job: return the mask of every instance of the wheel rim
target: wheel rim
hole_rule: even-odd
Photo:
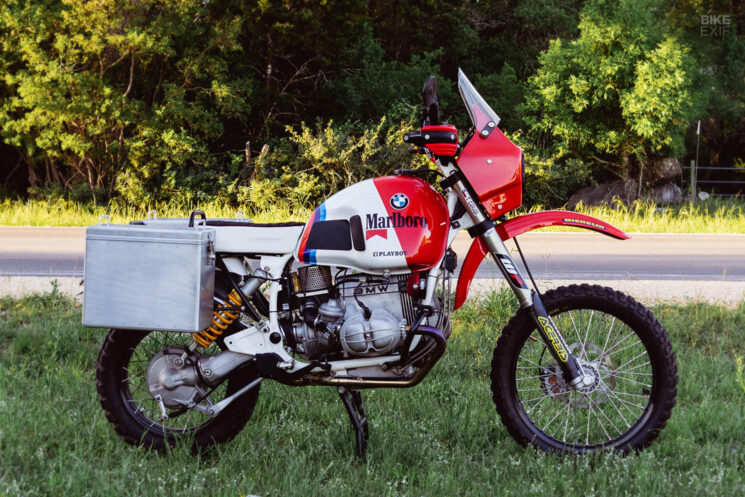
[[[151,396],[147,388],[146,373],[151,358],[165,348],[177,346],[188,347],[193,340],[191,334],[162,332],[155,331],[146,334],[129,349],[130,354],[122,367],[122,386],[120,392],[124,406],[131,415],[144,429],[168,436],[172,436],[194,433],[210,421],[211,417],[194,409],[189,409],[177,416],[170,417],[178,412],[177,409],[165,408],[169,415],[169,420],[161,420],[161,410],[158,401]],[[227,382],[224,382],[208,396],[215,403],[227,395]],[[204,356],[221,352],[219,347],[214,343],[208,348],[201,351]]]
[[[641,338],[629,325],[612,314],[592,309],[572,309],[551,316],[563,334],[568,346],[588,374],[592,375],[595,381],[582,391],[577,391],[566,385],[556,362],[549,352],[537,330],[533,330],[522,345],[512,369],[513,379],[511,383],[523,417],[538,437],[550,443],[581,451],[620,444],[632,437],[643,424],[649,414],[654,392],[654,370],[649,352]]]

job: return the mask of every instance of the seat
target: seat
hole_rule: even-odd
[[[207,219],[206,226],[215,229],[215,252],[240,254],[247,253],[280,255],[292,252],[296,246],[305,224],[296,222],[274,223],[258,223],[237,219]],[[130,224],[149,225],[163,227],[187,227],[189,222],[189,218],[162,218],[137,221]]]
[[[244,221],[224,220],[208,220],[207,225],[216,230],[215,248],[217,252],[228,253],[286,254],[292,252],[295,248],[305,225],[304,223],[253,223]]]

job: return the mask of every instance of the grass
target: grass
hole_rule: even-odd
[[[5,198],[0,201],[0,226],[85,226],[98,224],[100,216],[109,214],[111,223],[123,224],[134,220],[147,218],[149,209],[80,203],[59,198],[51,201],[28,199],[24,200]],[[287,207],[261,211],[253,211],[247,208],[241,209],[218,203],[200,205],[164,205],[152,206],[160,218],[179,217],[188,217],[192,209],[202,209],[210,218],[235,218],[242,209],[245,218],[250,218],[256,223],[294,221],[307,221],[310,215],[311,209],[298,209],[292,210]]]
[[[668,233],[745,233],[745,202],[738,200],[709,199],[696,205],[685,203],[669,207],[659,207],[648,201],[637,201],[628,206],[619,202],[612,206],[592,207],[580,207],[577,211],[602,219],[627,232]],[[110,214],[112,223],[123,223],[147,217],[147,210],[130,207],[111,207],[103,205],[83,204],[61,199],[51,201],[7,199],[0,201],[0,226],[84,226],[97,224],[101,215]],[[158,217],[186,217],[194,208],[201,208],[211,217],[234,217],[239,209],[219,203],[183,206],[171,205],[156,206]],[[271,210],[254,211],[246,207],[243,213],[257,222],[305,221],[310,217],[310,209],[275,208]],[[541,211],[543,206],[534,206],[529,209],[522,209],[516,213]],[[547,229],[553,231],[578,231],[578,229],[557,227]]]
[[[185,446],[163,455],[128,446],[116,436],[97,403],[94,381],[94,362],[105,332],[80,326],[80,309],[71,301],[59,295],[0,300],[0,454],[0,496],[96,495],[263,496],[393,496],[551,495],[584,496],[659,495],[692,496],[745,494],[745,433],[741,427],[745,411],[745,394],[737,381],[735,357],[745,354],[745,304],[734,309],[698,303],[685,306],[664,305],[654,310],[672,337],[679,361],[680,385],[678,404],[666,429],[650,448],[624,458],[613,454],[563,458],[522,448],[513,441],[499,421],[490,397],[488,377],[491,352],[500,330],[514,309],[513,298],[503,291],[458,311],[447,353],[424,382],[411,390],[376,390],[363,393],[372,426],[367,456],[359,461],[353,454],[352,433],[345,413],[333,388],[292,388],[269,382],[264,383],[254,417],[238,438],[207,455],[192,456]]]
[[[621,202],[616,202],[611,206],[606,205],[598,207],[578,207],[577,211],[599,218],[629,233],[639,232],[646,233],[745,233],[745,201],[732,199],[710,199],[696,204],[686,203],[665,207],[661,207],[650,201],[638,200],[627,206]],[[540,210],[540,207],[531,210]]]

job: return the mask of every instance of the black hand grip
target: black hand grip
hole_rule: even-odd
[[[457,135],[451,131],[421,131],[421,130],[404,134],[403,139],[404,142],[418,147],[422,147],[428,144],[449,143],[453,144],[457,142]]]
[[[424,136],[423,136],[421,131],[416,131],[414,132],[406,133],[403,137],[403,141],[417,147],[421,147],[424,146],[425,142]]]
[[[419,168],[421,169],[394,169],[394,175],[422,175],[433,174],[441,176],[445,176],[440,171],[429,169]]]
[[[205,222],[206,225],[206,219],[207,221],[206,214],[201,210],[196,210],[192,211],[191,215],[190,215],[188,227],[192,228],[194,225],[195,217],[196,215],[200,215]]]

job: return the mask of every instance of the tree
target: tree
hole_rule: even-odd
[[[562,156],[592,158],[601,163],[611,164],[616,173],[625,176],[642,167],[646,160],[657,154],[682,154],[685,129],[700,109],[701,95],[696,77],[697,67],[688,47],[672,32],[667,31],[663,22],[663,3],[659,0],[592,0],[583,8],[579,25],[579,38],[566,42],[556,39],[539,58],[540,65],[536,75],[530,81],[530,90],[523,110],[532,132],[546,141]]]
[[[149,193],[165,186],[176,168],[195,163],[208,168],[214,164],[206,141],[223,133],[225,120],[243,118],[251,110],[252,78],[230,71],[240,47],[237,41],[242,21],[239,17],[213,18],[192,0],[89,1],[63,0],[48,2],[8,1],[0,5],[0,72],[6,96],[0,103],[0,137],[21,152],[32,185],[54,182],[67,186],[82,181],[91,188],[111,192],[116,188],[128,195]]]

